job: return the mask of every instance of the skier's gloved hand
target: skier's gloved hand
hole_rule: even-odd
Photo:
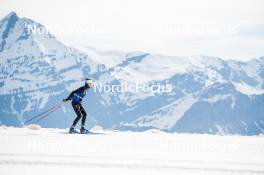
[[[67,98],[62,100],[64,101],[62,102],[66,102],[70,100]]]

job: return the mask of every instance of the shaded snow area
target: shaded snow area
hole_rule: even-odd
[[[50,129],[33,126],[22,128],[0,127],[0,171],[2,175],[17,174],[63,174],[113,174],[118,175],[131,174],[135,175],[144,174],[149,174],[153,175],[160,174],[206,174],[210,175],[215,174],[264,174],[264,136],[226,136],[199,134],[178,134],[166,133],[155,130],[151,130],[143,132],[133,132],[101,131],[97,129],[93,134],[86,135],[76,134],[68,134],[67,129]]]

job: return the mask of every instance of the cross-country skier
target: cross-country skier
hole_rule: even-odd
[[[72,91],[68,97],[62,100],[65,102],[69,101],[70,99],[72,102],[72,106],[74,110],[77,115],[77,116],[73,122],[73,123],[69,131],[69,133],[73,133],[76,132],[75,129],[75,127],[79,120],[82,118],[81,123],[81,127],[80,132],[83,133],[87,133],[88,131],[88,130],[84,128],[87,114],[81,103],[83,98],[84,98],[88,90],[94,86],[93,82],[91,79],[87,78],[85,80],[85,85],[81,87],[76,90]]]

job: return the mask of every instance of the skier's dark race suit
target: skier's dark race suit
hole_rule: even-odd
[[[81,127],[80,132],[83,133],[85,133],[89,131],[84,127],[85,125],[86,118],[87,114],[81,103],[86,94],[89,89],[93,87],[93,83],[92,80],[87,78],[84,86],[81,87],[76,90],[72,91],[68,97],[62,100],[65,102],[69,101],[70,99],[72,102],[72,106],[74,110],[77,115],[77,116],[73,122],[72,126],[71,127],[69,132],[72,133],[76,132],[75,129],[75,127],[79,120],[82,119],[81,122]]]

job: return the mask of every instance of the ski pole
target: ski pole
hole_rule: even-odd
[[[47,113],[55,108],[61,104],[62,103],[58,104],[43,112],[31,118],[24,123],[28,123],[28,122],[33,120],[34,119]]]
[[[38,119],[35,123],[37,123],[48,116],[49,115],[58,109],[62,107],[62,104],[58,106],[45,115]]]
[[[24,122],[27,123],[31,121],[34,120],[34,119],[46,114],[47,113],[48,113],[59,106],[63,104],[65,102],[62,102],[58,104],[43,112],[33,117],[26,121]]]

